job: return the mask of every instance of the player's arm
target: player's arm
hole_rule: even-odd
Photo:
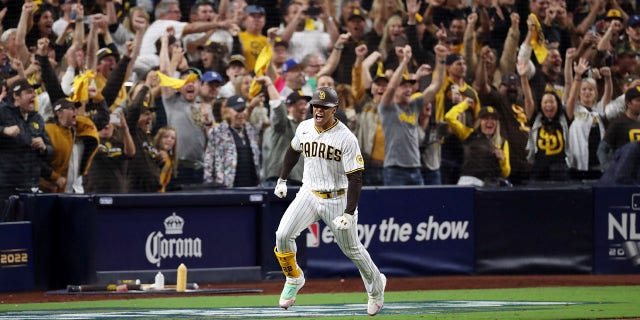
[[[353,215],[355,211],[360,197],[362,185],[362,170],[357,170],[357,171],[347,174],[348,181],[347,198],[347,204],[344,213],[348,214]]]
[[[279,178],[286,181],[289,175],[293,168],[296,164],[300,156],[300,152],[294,150],[293,148],[289,147],[286,152],[284,158],[280,176]]]
[[[298,141],[297,136],[294,136],[292,142],[289,147],[285,153],[280,174],[275,187],[274,193],[277,197],[282,198],[286,197],[287,191],[286,180],[299,159],[301,152],[294,149],[291,145],[297,145]]]

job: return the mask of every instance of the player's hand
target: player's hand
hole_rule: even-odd
[[[354,223],[354,216],[350,214],[345,213],[342,215],[337,217],[332,221],[334,225],[334,227],[338,230],[347,230],[351,228],[351,227]]]
[[[275,188],[274,193],[277,197],[282,198],[286,197],[287,193],[287,191],[286,180],[279,178],[278,177],[277,183]]]

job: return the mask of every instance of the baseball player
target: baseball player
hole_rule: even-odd
[[[304,155],[303,185],[284,214],[277,229],[275,254],[286,277],[286,281],[279,302],[279,306],[286,309],[295,303],[297,293],[305,284],[304,274],[296,262],[296,247],[295,238],[311,224],[321,219],[330,227],[341,250],[358,268],[368,294],[367,314],[374,316],[383,307],[386,278],[377,268],[366,249],[360,242],[357,235],[358,202],[362,185],[362,174],[364,164],[356,138],[346,125],[337,120],[335,116],[339,103],[337,93],[330,87],[322,87],[316,89],[310,102],[313,117],[300,123],[285,155],[283,166],[274,193],[282,199],[287,193],[286,179],[299,158],[300,154]]]

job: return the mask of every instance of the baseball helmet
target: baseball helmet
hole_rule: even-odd
[[[320,87],[315,90],[312,98],[309,104],[313,106],[314,105],[329,107],[337,107],[339,104],[339,99],[337,94],[335,90],[329,87]]]

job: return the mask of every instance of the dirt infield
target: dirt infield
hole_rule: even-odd
[[[455,276],[433,277],[413,277],[409,278],[397,277],[388,277],[387,291],[426,290],[500,288],[576,286],[640,285],[640,274],[636,275],[556,275],[534,276]],[[167,294],[114,293],[96,294],[85,294],[53,295],[40,291],[35,292],[11,293],[0,293],[0,304],[14,304],[40,302],[59,302],[116,299],[129,299],[159,297],[167,297]],[[360,278],[337,279],[317,279],[309,278],[303,290],[306,293],[331,293],[364,292],[364,287]],[[201,288],[258,288],[263,290],[263,294],[279,294],[282,289],[282,281],[262,281],[264,282],[199,284]],[[179,292],[169,296],[184,295]]]

